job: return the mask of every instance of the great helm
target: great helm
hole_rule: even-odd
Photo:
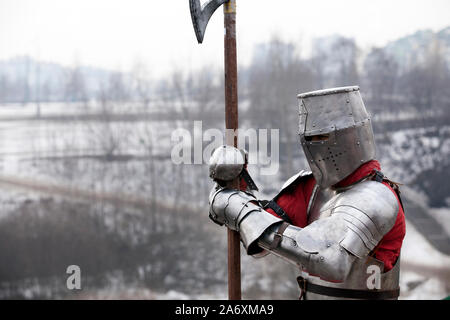
[[[328,89],[298,94],[300,115],[299,128],[300,141],[313,174],[318,184],[323,188],[330,187],[342,180],[364,163],[374,159],[376,151],[370,119],[360,94],[358,86],[345,87]]]

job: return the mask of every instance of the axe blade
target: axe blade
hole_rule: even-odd
[[[198,43],[202,43],[207,25],[211,17],[218,7],[230,0],[210,0],[206,2],[202,5],[200,4],[200,0],[189,0],[191,17],[194,29],[197,39]]]

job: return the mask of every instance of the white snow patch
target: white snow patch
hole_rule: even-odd
[[[430,215],[438,221],[444,229],[449,236],[450,236],[450,208],[430,208],[429,211]]]
[[[417,265],[425,268],[430,267],[442,270],[448,274],[450,271],[450,256],[444,254],[436,250],[427,240],[423,235],[419,233],[413,225],[406,220],[406,235],[403,244],[401,256],[401,262],[402,270],[400,274],[400,284],[401,292],[400,299],[442,299],[450,294],[450,279],[443,279],[436,275],[435,277],[418,271],[414,271],[404,270],[410,265]],[[408,288],[412,285],[411,289]]]
[[[406,235],[403,243],[401,256],[402,258],[402,263],[408,263],[408,262],[435,267],[441,267],[450,270],[450,256],[444,254],[435,249],[422,234],[420,234],[412,224],[406,220]]]

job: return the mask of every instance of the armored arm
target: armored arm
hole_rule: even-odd
[[[213,191],[210,197],[210,217],[215,221],[240,232],[243,244],[249,254],[255,254],[264,249],[285,259],[312,274],[317,275],[326,280],[343,281],[351,269],[355,260],[367,256],[394,224],[399,207],[396,197],[387,187],[380,183],[371,181],[367,181],[357,185],[337,198],[333,205],[332,213],[329,217],[317,220],[304,228],[300,228],[292,225],[285,226],[282,220],[265,211],[259,206],[253,196],[244,192],[220,188]]]

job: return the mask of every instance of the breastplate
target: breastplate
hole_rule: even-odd
[[[334,207],[333,204],[337,199],[339,194],[334,190],[330,188],[322,189],[317,185],[316,185],[311,196],[307,211],[308,223],[309,224],[314,221],[322,218],[330,216]]]
[[[374,276],[373,270],[380,270],[380,290],[391,290],[399,288],[400,259],[398,259],[394,267],[389,272],[383,272],[384,268],[383,262],[369,256],[365,258],[356,259],[346,280],[340,283],[335,283],[326,281],[315,276],[311,276],[307,274],[303,275],[308,282],[324,286],[339,288],[363,290],[369,290],[368,285],[369,277]],[[325,189],[321,189],[316,185],[311,196],[307,211],[308,219],[308,224],[320,219],[328,217],[332,214],[335,204],[339,197],[344,196],[346,191],[352,187],[337,191],[329,188]],[[336,299],[336,298],[310,292],[306,292],[306,299]]]

